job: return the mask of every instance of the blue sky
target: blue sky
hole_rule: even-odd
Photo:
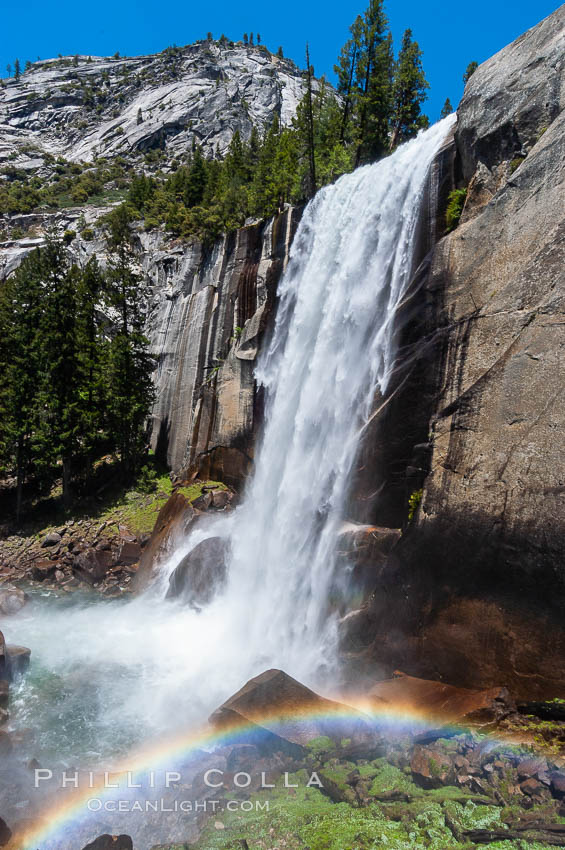
[[[6,64],[18,57],[23,65],[26,59],[46,58],[62,54],[111,55],[118,50],[123,55],[157,52],[174,43],[182,45],[204,37],[209,30],[218,38],[222,32],[236,41],[246,31],[260,32],[262,40],[273,52],[281,44],[286,54],[302,65],[306,39],[310,42],[311,57],[317,76],[325,72],[332,79],[334,60],[347,37],[349,24],[366,6],[365,0],[342,2],[329,0],[285,0],[284,4],[257,0],[201,2],[170,0],[163,3],[145,0],[91,0],[85,3],[67,0],[50,3],[43,0],[28,0],[24,5],[1,0],[0,15],[0,75],[6,76]],[[424,65],[431,88],[426,110],[432,120],[436,119],[447,95],[455,107],[462,94],[462,75],[470,60],[483,61],[560,6],[558,0],[513,0],[474,0],[470,2],[440,2],[436,0],[388,0],[386,7],[395,43],[399,44],[403,30],[409,26],[424,52]]]

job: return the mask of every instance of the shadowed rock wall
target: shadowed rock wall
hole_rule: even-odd
[[[381,497],[372,501],[372,522],[405,526],[405,534],[376,580],[376,594],[364,610],[350,620],[348,648],[367,660],[472,687],[507,683],[517,695],[565,696],[565,462],[564,308],[565,304],[565,11],[565,6],[485,63],[472,76],[457,114],[455,174],[469,192],[459,228],[441,240],[417,273],[412,292],[413,309],[404,330],[404,362],[381,421],[379,448],[387,478]],[[423,483],[423,500],[413,520],[407,524],[407,495]]]

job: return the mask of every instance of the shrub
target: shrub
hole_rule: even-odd
[[[411,521],[418,509],[421,503],[423,495],[423,490],[419,489],[412,492],[409,497],[408,504],[408,520]]]
[[[461,189],[455,189],[451,191],[448,197],[448,203],[446,213],[446,232],[448,233],[454,230],[458,225],[463,210],[467,195],[467,191],[466,187]]]
[[[136,485],[136,489],[142,493],[149,493],[154,492],[157,486],[157,473],[155,469],[149,465],[145,465],[141,468]]]
[[[65,245],[70,245],[73,240],[74,240],[76,236],[76,232],[73,230],[68,229],[64,231],[63,237],[63,241]]]
[[[84,241],[92,241],[94,237],[94,231],[90,228],[86,228],[81,232],[81,236]]]
[[[525,159],[525,156],[519,155],[511,160],[510,165],[510,173],[513,174],[522,163]]]

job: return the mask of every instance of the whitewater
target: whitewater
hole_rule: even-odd
[[[30,673],[14,690],[12,714],[16,727],[33,726],[38,733],[33,747],[38,756],[73,764],[101,764],[154,735],[199,722],[251,677],[276,666],[308,685],[328,693],[337,675],[338,614],[331,602],[337,593],[346,593],[347,575],[336,564],[336,540],[340,524],[346,516],[349,487],[363,425],[371,416],[377,395],[385,394],[397,352],[394,316],[415,270],[417,237],[431,164],[456,118],[450,115],[380,162],[356,170],[318,192],[305,210],[293,243],[290,262],[279,284],[276,322],[270,341],[259,362],[255,378],[267,391],[266,419],[254,473],[238,509],[195,528],[163,566],[155,582],[138,598],[108,602],[36,599],[17,617],[17,641],[31,647],[33,663]],[[230,540],[229,572],[226,587],[199,613],[165,597],[171,572],[196,543],[212,535]]]

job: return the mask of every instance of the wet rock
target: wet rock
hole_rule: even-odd
[[[0,612],[6,615],[12,615],[18,612],[25,604],[27,600],[27,596],[21,589],[4,585],[0,590]]]
[[[524,794],[526,794],[531,797],[538,796],[542,795],[545,789],[542,783],[534,778],[530,778],[520,783],[520,788]]]
[[[10,755],[13,749],[12,737],[9,733],[4,731],[0,731],[0,756],[6,756]]]
[[[52,577],[57,567],[57,561],[44,559],[40,559],[34,563],[31,571],[31,575],[34,580],[41,582]]]
[[[551,774],[551,789],[554,796],[559,799],[565,799],[565,771],[556,771]]]
[[[138,562],[142,553],[141,545],[135,541],[124,541],[120,546],[116,558],[116,563],[126,565],[131,565]]]
[[[539,779],[541,774],[546,775],[548,767],[546,759],[542,757],[538,758],[528,758],[519,762],[516,769],[518,775],[521,779],[533,777]]]
[[[258,749],[255,745],[246,744],[248,745],[235,746],[230,753],[227,759],[227,768],[230,772],[247,771],[254,769],[254,765],[260,760],[260,754]]]
[[[250,739],[245,742],[255,744],[263,753],[264,745],[285,751],[285,742],[293,746],[286,752],[295,752],[298,758],[302,752],[300,747],[315,738],[326,736],[332,740],[340,742],[345,738],[368,749],[379,739],[365,716],[351,708],[320,696],[281,670],[271,669],[250,680],[210,716],[210,723],[220,728],[229,727],[234,723],[248,722],[250,726]]]
[[[74,572],[81,578],[91,584],[101,581],[105,576],[108,570],[112,565],[113,560],[111,552],[106,550],[94,550],[90,549],[83,552],[78,555],[74,562],[73,567]]]
[[[453,767],[450,755],[440,749],[415,745],[410,765],[413,780],[422,787],[429,789],[441,787],[452,782],[453,778]]]
[[[401,536],[400,529],[387,528],[350,522],[344,522],[340,528],[337,546],[339,561],[342,565],[353,566],[352,580],[358,589],[365,592],[374,588],[376,569],[385,562],[388,555]]]
[[[131,837],[127,835],[116,835],[104,834],[95,839],[95,840],[84,847],[83,850],[133,850],[133,843]]]
[[[9,720],[9,712],[4,708],[0,708],[0,726],[2,726],[6,724]]]
[[[420,710],[426,715],[446,721],[471,722],[478,725],[496,723],[512,714],[515,710],[515,704],[506,688],[492,688],[485,690],[471,690],[431,680],[422,679],[397,672],[393,678],[376,683],[369,692],[369,697],[380,706],[384,704],[400,708],[407,705]],[[445,729],[441,734],[445,737]]]
[[[225,490],[213,490],[212,493],[212,507],[215,509],[223,509],[229,504],[230,500],[230,495],[229,491]]]
[[[12,832],[4,820],[0,816],[0,846],[4,846],[8,844],[12,836]]]
[[[323,786],[323,791],[335,802],[345,802],[351,805],[357,805],[358,797],[355,791],[345,782],[341,782],[337,777],[335,771],[320,769],[318,774]]]
[[[41,548],[56,546],[61,542],[61,535],[57,532],[49,532],[43,539],[41,543]]]
[[[227,562],[229,550],[229,544],[225,539],[218,537],[212,537],[202,541],[183,558],[170,577],[167,598],[181,598],[192,607],[197,609],[201,606],[208,604],[224,585],[227,577]]]
[[[142,590],[150,581],[157,571],[159,566],[174,548],[177,542],[185,535],[195,519],[196,513],[191,504],[181,492],[175,491],[163,507],[159,513],[151,536],[143,551],[135,578],[134,587],[136,591]]]
[[[2,632],[0,630],[0,680],[7,679],[9,675],[7,654],[5,640]]]
[[[10,679],[25,673],[29,667],[30,663],[31,650],[27,647],[15,645],[8,645],[7,648],[8,668]]]
[[[205,511],[211,507],[213,499],[212,494],[208,491],[202,493],[199,497],[192,502],[194,508],[198,510]]]

